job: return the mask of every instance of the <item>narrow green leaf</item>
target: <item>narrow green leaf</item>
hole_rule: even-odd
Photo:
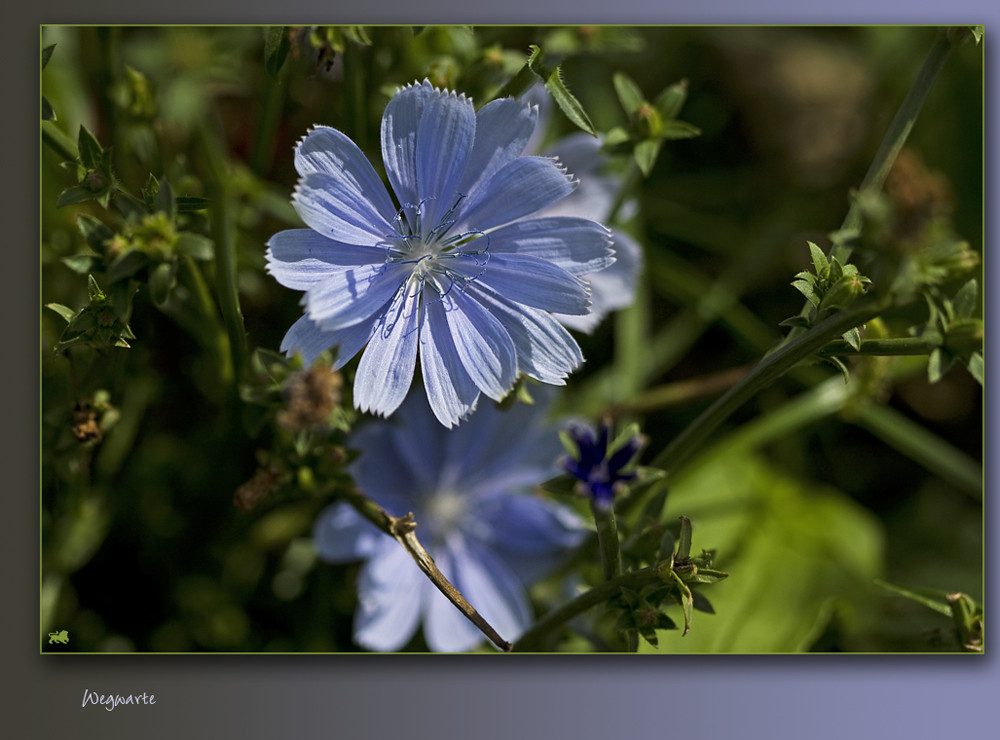
[[[859,329],[856,327],[842,334],[843,340],[849,344],[854,350],[859,352],[862,344],[862,340]]]
[[[799,327],[807,330],[812,324],[808,317],[797,315],[785,319],[779,323],[780,326],[793,327]]]
[[[967,366],[968,370],[981,386],[985,386],[985,371],[983,355],[977,351],[970,356]]]
[[[144,254],[136,250],[131,250],[121,255],[114,260],[108,269],[107,278],[109,283],[114,283],[124,279],[130,277],[143,268],[148,264],[149,258]]]
[[[944,356],[944,351],[940,348],[936,348],[930,355],[928,360],[927,371],[928,381],[933,384],[941,380],[946,371]]]
[[[829,262],[825,254],[822,249],[814,243],[808,240],[807,244],[810,251],[812,262],[814,267],[815,275],[821,278],[826,278],[829,274]]]
[[[172,189],[165,179],[159,186],[154,197],[152,210],[165,213],[172,221],[176,216],[176,210],[173,197]]]
[[[701,135],[702,131],[697,127],[684,121],[674,120],[670,120],[664,126],[660,135],[663,139],[674,140],[694,138]]]
[[[43,48],[41,54],[41,68],[44,69],[47,65],[50,60],[56,46],[56,44],[52,44]]]
[[[78,147],[81,163],[89,170],[100,170],[102,167],[102,157],[103,151],[100,145],[92,133],[83,125],[81,124],[78,137]]]
[[[77,185],[66,189],[60,195],[57,201],[57,208],[61,208],[69,205],[73,205],[89,201],[95,199],[95,194],[88,188],[82,185]]]
[[[945,616],[952,616],[952,611],[947,604],[892,584],[879,579],[875,579],[874,584],[879,587],[922,605],[936,612]]]
[[[94,255],[74,255],[61,260],[67,267],[78,274],[88,274],[96,271],[100,271],[103,261],[101,257]]]
[[[41,120],[46,121],[56,121],[57,117],[54,110],[46,97],[42,95],[41,102]]]
[[[178,214],[185,214],[199,211],[206,210],[210,204],[210,200],[206,198],[193,196],[179,196],[175,198],[175,202]]]
[[[806,297],[810,303],[817,307],[819,307],[821,300],[819,296],[816,293],[812,284],[805,280],[801,280],[792,281],[791,285]]]
[[[545,81],[545,86],[559,107],[572,123],[592,136],[597,137],[597,132],[590,119],[577,99],[568,90],[562,77],[561,67],[556,67]]]
[[[68,322],[72,320],[76,313],[73,309],[58,303],[50,303],[44,305],[49,309],[54,311],[57,313]]]
[[[676,118],[687,98],[688,84],[687,80],[682,80],[669,86],[663,90],[657,98],[654,105],[664,120],[671,121]]]
[[[191,232],[180,232],[177,236],[175,247],[178,253],[188,256],[195,260],[206,261],[212,259],[214,252],[214,243],[210,238]]]
[[[620,103],[622,107],[629,116],[633,116],[641,107],[646,101],[640,88],[636,85],[632,79],[622,72],[616,72],[613,77],[613,84]]]
[[[634,157],[636,162],[644,176],[648,177],[652,171],[658,156],[662,143],[660,140],[648,139],[638,143],[635,147],[634,152]]]
[[[107,242],[114,237],[114,232],[98,219],[87,214],[83,214],[77,217],[77,226],[81,234],[90,248],[97,252],[103,253]]]
[[[149,284],[150,296],[154,304],[159,308],[164,308],[177,284],[177,265],[175,261],[159,263],[150,273]]]
[[[290,47],[287,26],[273,26],[268,29],[266,34],[264,51],[265,59],[265,66],[267,73],[273,77],[277,76],[287,57]]]
[[[978,285],[976,279],[971,279],[958,291],[952,301],[952,305],[955,317],[959,319],[968,319],[972,317],[977,305],[978,289]]]

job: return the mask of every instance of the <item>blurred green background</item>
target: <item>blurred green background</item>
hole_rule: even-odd
[[[799,311],[803,298],[789,283],[808,263],[807,239],[825,247],[934,38],[936,29],[917,27],[726,28],[504,27],[285,29],[285,60],[276,73],[267,29],[252,27],[43,27],[41,46],[56,46],[41,76],[41,91],[57,115],[41,148],[41,301],[78,309],[87,304],[87,278],[74,259],[91,254],[76,221],[84,213],[113,227],[109,213],[94,201],[57,207],[61,193],[78,182],[64,165],[84,124],[106,151],[123,189],[138,195],[153,175],[179,198],[210,198],[208,210],[181,210],[176,228],[215,239],[214,162],[227,162],[225,194],[235,247],[237,285],[249,349],[275,349],[300,311],[297,297],[264,274],[264,248],[271,233],[299,224],[288,202],[295,180],[291,149],[314,123],[346,131],[380,168],[377,126],[394,87],[425,77],[483,100],[519,70],[532,43],[562,63],[565,82],[603,133],[626,122],[611,80],[624,71],[651,100],[668,85],[687,79],[688,98],[679,117],[702,130],[696,138],[665,143],[651,175],[640,182],[628,230],[644,245],[646,270],[637,305],[579,339],[588,362],[566,390],[564,408],[589,416],[616,409],[642,422],[652,458],[732,380],[726,373],[756,361],[783,333],[777,323]],[[276,440],[272,409],[235,397],[223,318],[215,303],[216,260],[191,262],[209,290],[208,314],[191,320],[192,290],[162,308],[142,278],[132,302],[130,348],[53,350],[67,322],[51,309],[41,309],[41,632],[44,651],[348,651],[356,567],[318,564],[308,540],[313,520],[327,500],[304,475],[248,512],[234,505],[234,493],[252,478]],[[666,516],[689,515],[695,523],[695,547],[711,547],[731,577],[710,592],[716,615],[698,614],[691,634],[670,633],[659,645],[665,652],[932,651],[956,649],[947,617],[872,584],[875,578],[936,597],[959,590],[982,602],[982,388],[959,366],[931,385],[920,359],[861,367],[892,416],[866,415],[845,399],[823,402],[800,395],[818,378],[835,397],[844,384],[835,368],[815,365],[811,381],[792,375],[754,399],[714,436],[719,451],[690,464],[672,480]],[[981,252],[983,237],[983,49],[967,44],[950,58],[912,132],[905,156],[947,193],[957,233]],[[551,116],[550,141],[575,129],[558,113]],[[48,631],[69,630],[70,646],[47,645]],[[251,367],[241,379],[250,390],[267,385]],[[537,607],[544,610],[552,594],[540,589]]]

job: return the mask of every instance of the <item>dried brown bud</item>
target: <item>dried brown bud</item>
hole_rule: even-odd
[[[270,468],[259,468],[251,479],[237,488],[233,497],[233,504],[243,512],[250,512],[274,490],[278,481],[278,475]]]
[[[286,406],[277,416],[278,423],[286,430],[293,433],[302,430],[326,426],[328,418],[341,400],[342,376],[323,365],[315,365],[308,369],[294,374],[288,379],[285,390]]]

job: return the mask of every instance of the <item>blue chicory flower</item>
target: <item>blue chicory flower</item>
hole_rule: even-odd
[[[280,231],[268,241],[268,270],[283,286],[303,291],[304,316],[291,327],[280,346],[287,354],[299,350],[307,363],[328,348],[337,347],[336,369],[364,349],[355,377],[354,402],[360,410],[388,416],[403,402],[411,383],[418,358],[426,394],[436,418],[450,428],[475,409],[480,395],[502,399],[520,372],[545,383],[560,385],[584,359],[574,339],[550,314],[585,315],[590,309],[589,286],[580,277],[609,266],[614,260],[609,230],[592,220],[576,216],[528,217],[572,193],[576,183],[552,157],[520,156],[536,125],[537,108],[510,98],[495,100],[476,111],[468,97],[436,89],[427,80],[401,89],[389,102],[383,114],[381,136],[383,163],[396,200],[392,199],[369,161],[348,137],[333,128],[315,127],[295,149],[295,165],[300,176],[292,203],[308,228]]]
[[[566,431],[577,449],[578,455],[563,457],[560,462],[564,470],[581,481],[582,488],[598,507],[606,508],[611,506],[615,495],[625,482],[636,479],[636,472],[624,470],[636,456],[642,447],[642,439],[638,436],[631,436],[609,453],[610,423],[604,422],[598,426],[596,434],[594,430],[581,424],[571,424]]]
[[[396,517],[413,511],[417,524],[416,535],[444,574],[504,639],[513,640],[530,624],[531,612],[525,589],[581,541],[585,532],[578,517],[566,508],[531,493],[530,488],[557,474],[558,435],[542,421],[543,404],[518,404],[504,412],[489,403],[459,429],[448,430],[436,422],[421,394],[411,394],[392,421],[371,421],[354,435],[353,444],[362,454],[349,468],[357,484],[367,495]],[[354,626],[354,641],[370,650],[397,651],[410,641],[421,622],[427,646],[434,652],[470,651],[485,638],[429,581],[395,540],[386,536],[345,503],[335,503],[320,515],[314,531],[320,557],[331,562],[365,561],[358,576],[358,603]]]

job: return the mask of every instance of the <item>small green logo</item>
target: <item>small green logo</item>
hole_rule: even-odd
[[[67,630],[62,630],[58,632],[49,632],[49,644],[57,643],[62,644],[69,644],[69,635]]]

